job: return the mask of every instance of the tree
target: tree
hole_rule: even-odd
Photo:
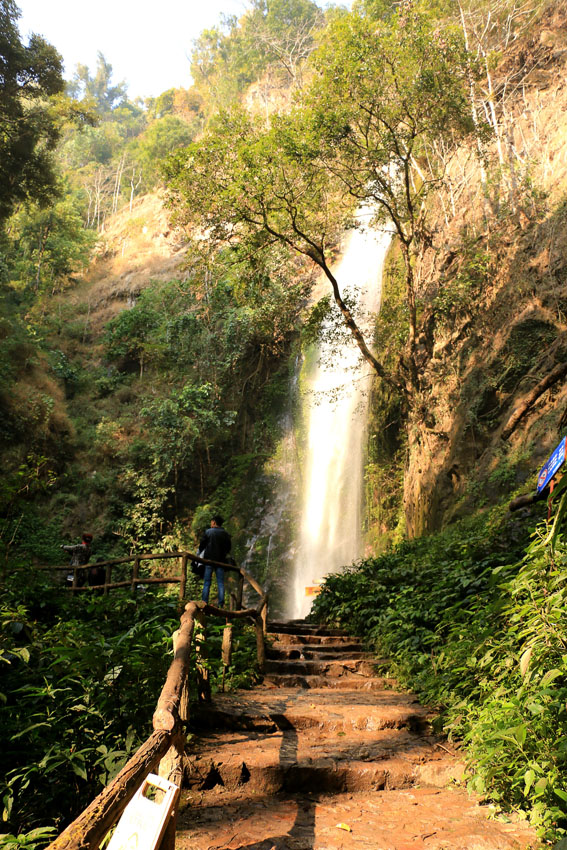
[[[84,228],[81,214],[76,199],[68,196],[59,198],[46,209],[39,208],[35,205],[28,205],[14,216],[10,224],[14,242],[12,250],[12,286],[20,285],[25,289],[40,292],[49,291],[53,294],[62,288],[66,278],[87,267],[96,236]]]
[[[203,102],[201,97],[194,89],[172,88],[162,92],[157,98],[149,98],[146,102],[147,111],[151,118],[158,119],[168,115],[174,115],[181,118],[191,125],[195,125],[202,117]]]
[[[275,117],[267,130],[238,110],[219,116],[201,142],[172,158],[168,170],[172,201],[181,219],[200,228],[217,243],[247,244],[250,252],[271,247],[276,241],[316,262],[329,280],[335,301],[362,354],[379,376],[411,398],[418,386],[415,352],[417,301],[414,271],[415,256],[430,239],[426,225],[427,197],[443,180],[442,168],[433,155],[432,141],[441,136],[455,144],[472,130],[465,85],[465,53],[459,30],[439,25],[418,3],[407,2],[398,10],[377,16],[362,9],[335,16],[314,59],[316,78],[304,100],[290,115]],[[330,268],[330,255],[345,225],[352,224],[355,207],[370,203],[376,208],[375,222],[390,221],[398,235],[405,264],[406,298],[410,316],[407,358],[399,373],[392,373],[370,350]]]
[[[186,146],[193,140],[196,128],[189,125],[181,119],[171,114],[167,114],[153,122],[146,131],[131,143],[129,150],[130,155],[134,158],[143,177],[143,184],[145,189],[150,188],[155,185],[159,178],[162,160],[172,151],[179,147]]]
[[[111,84],[113,70],[111,65],[100,51],[97,54],[97,67],[93,77],[88,66],[81,64],[77,65],[73,80],[67,87],[69,95],[75,99],[91,101],[95,104],[98,113],[102,116],[106,116],[127,100],[127,86],[124,80],[114,85]]]
[[[362,354],[380,376],[391,383],[395,383],[369,349],[351,311],[342,296],[338,282],[332,272],[330,254],[347,222],[352,222],[352,204],[348,204],[340,182],[327,169],[311,167],[302,150],[305,127],[301,114],[276,118],[270,130],[262,130],[260,124],[242,111],[219,114],[201,141],[175,153],[166,167],[170,197],[177,210],[177,219],[206,230],[211,242],[237,245],[251,254],[279,243],[315,262],[330,281],[335,301]]]
[[[203,99],[204,111],[207,116],[237,101],[241,93],[254,79],[258,70],[257,57],[251,56],[243,40],[241,30],[235,17],[223,18],[221,26],[202,31],[194,43],[191,59],[191,74],[195,82],[195,89]]]
[[[301,69],[314,48],[315,32],[322,27],[324,20],[323,11],[311,0],[255,0],[251,13],[242,20],[243,30],[251,51],[261,46],[261,55],[264,63],[273,63],[280,67],[294,84],[301,85]]]
[[[17,26],[19,12],[13,0],[0,0],[0,225],[4,222],[18,202],[31,199],[44,204],[54,194],[56,179],[51,156],[59,137],[60,123],[49,102],[49,97],[63,92],[62,58],[55,49],[36,33],[32,35],[27,46],[22,43]]]
[[[414,263],[433,238],[427,227],[429,195],[444,183],[446,160],[438,157],[435,142],[444,141],[444,151],[453,150],[474,128],[467,97],[467,78],[471,69],[461,31],[457,27],[442,23],[430,13],[430,4],[406,0],[394,12],[384,3],[368,2],[351,14],[335,16],[314,59],[316,77],[306,101],[311,114],[313,166],[330,170],[358,204],[373,204],[376,224],[392,226],[400,244],[405,270],[406,299],[409,315],[409,330],[404,381],[410,396],[418,384],[415,349],[418,310]]]

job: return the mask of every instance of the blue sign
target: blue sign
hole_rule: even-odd
[[[540,471],[538,475],[537,487],[537,491],[541,492],[546,486],[565,461],[566,455],[567,437],[564,437]]]

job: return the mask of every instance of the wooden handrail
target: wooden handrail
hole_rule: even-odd
[[[73,570],[73,580],[72,587],[66,587],[65,591],[70,593],[101,591],[107,596],[110,589],[130,588],[134,594],[140,585],[161,585],[179,583],[179,596],[181,601],[185,599],[187,578],[187,568],[190,560],[206,565],[221,567],[226,571],[232,572],[238,575],[239,581],[236,597],[237,607],[242,605],[243,582],[246,581],[262,599],[265,592],[257,581],[245,570],[241,567],[204,558],[198,555],[184,551],[174,552],[135,554],[122,558],[82,565],[50,566],[41,566],[36,569],[43,570]],[[160,560],[173,558],[181,560],[181,575],[160,577],[150,576],[139,576],[140,561]],[[79,586],[79,575],[81,570],[86,572],[92,565],[106,570],[104,584]],[[130,579],[112,582],[112,570],[115,565],[133,563]],[[257,613],[262,614],[261,605]],[[264,634],[266,617],[264,613]]]
[[[197,602],[189,602],[181,619],[181,625],[176,637],[174,659],[170,667],[153,716],[153,730],[166,730],[170,732],[175,728],[179,720],[179,704],[188,673],[189,667],[190,651],[196,616],[199,609]]]
[[[113,566],[118,564],[127,563],[137,558],[140,560],[153,560],[177,558],[181,557],[185,554],[189,554],[190,557],[194,557],[190,553],[178,552],[166,552],[162,553],[149,553],[133,554],[124,557],[112,559],[105,561],[96,562],[96,567],[105,567],[109,565]],[[39,570],[70,570],[71,566],[68,564],[63,566],[49,566],[43,565],[35,568]],[[95,565],[95,562],[83,565],[78,565],[78,568],[85,569]]]
[[[112,783],[103,790],[87,808],[49,846],[50,850],[91,850],[100,844],[110,828],[114,825],[148,773],[152,771],[170,746],[171,734],[165,730],[158,730],[153,733],[128,762]]]
[[[234,572],[240,572],[241,568],[234,565],[203,558],[200,556],[187,551],[177,551],[177,552],[134,554],[121,558],[112,559],[105,561],[95,562],[76,566],[77,569],[88,569],[93,566],[101,567],[113,566],[131,562],[137,560],[141,561],[154,560],[163,560],[186,557],[190,560],[193,560],[206,565],[218,566],[222,567],[226,570]],[[34,568],[41,571],[60,570],[70,570],[76,568],[68,564],[67,565],[49,566],[44,565]]]
[[[132,588],[132,579],[107,584],[95,585],[86,585],[81,587],[69,588],[64,589],[72,592],[86,592],[100,590],[106,588],[110,589],[127,588]],[[181,578],[177,576],[163,578],[155,577],[138,577],[135,583],[137,586],[151,584],[177,584],[181,582]]]
[[[260,596],[258,607],[232,611],[220,608],[203,601],[192,601],[187,604],[180,620],[180,629],[173,635],[174,655],[153,716],[153,733],[138,750],[118,775],[73,822],[49,846],[46,850],[97,850],[110,828],[115,824],[145,778],[159,764],[159,773],[180,786],[183,774],[183,754],[185,743],[184,725],[188,719],[188,700],[187,683],[190,666],[191,643],[194,637],[196,621],[203,625],[206,615],[220,616],[228,620],[251,619],[255,626],[259,667],[262,672],[265,664],[265,651],[264,636],[268,597],[256,580],[244,570],[194,556],[197,561],[230,568],[239,573],[241,584],[245,579]],[[162,841],[161,850],[174,850],[176,810]],[[181,581],[177,579],[142,579],[139,583]],[[161,556],[134,556],[126,560],[147,560]],[[132,580],[105,587],[132,585]],[[168,553],[168,557],[179,557],[179,553]],[[194,557],[187,553],[181,553],[185,558]],[[112,567],[116,561],[106,563]]]

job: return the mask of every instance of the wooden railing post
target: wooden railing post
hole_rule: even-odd
[[[240,573],[238,577],[238,581],[236,599],[236,610],[241,610],[243,605],[244,576]]]
[[[256,633],[257,653],[257,657],[259,670],[263,673],[265,668],[266,655],[265,648],[264,635],[262,618],[259,614],[255,617],[254,624]]]
[[[266,594],[264,602],[261,609],[260,614],[262,619],[263,629],[263,634],[266,635],[267,631],[268,607],[268,595]]]
[[[148,774],[159,764],[159,774],[181,787],[183,777],[185,738],[185,725],[189,717],[188,677],[192,642],[195,637],[199,699],[210,702],[210,686],[206,647],[206,614],[231,620],[245,620],[254,622],[256,636],[258,664],[261,671],[265,670],[266,656],[264,634],[267,615],[268,597],[254,578],[241,570],[239,578],[247,581],[261,597],[259,607],[230,612],[202,602],[192,601],[185,606],[179,629],[174,636],[174,656],[153,717],[153,733],[115,779],[67,829],[49,846],[48,850],[91,850],[99,846],[111,826],[113,826]],[[227,621],[223,636],[222,660],[224,668],[230,667],[232,646],[232,625]],[[176,810],[168,825],[161,847],[165,850],[175,850]],[[122,559],[106,564],[105,594],[111,582],[112,563],[126,563],[131,559]],[[114,586],[127,586],[140,576],[135,562],[132,580]],[[136,562],[161,556],[141,555],[134,558]],[[171,578],[152,581],[181,581]],[[199,623],[198,633],[194,627]]]
[[[222,661],[223,665],[222,682],[222,690],[224,693],[225,687],[225,679],[226,673],[231,664],[232,654],[233,630],[232,622],[227,622],[223,631],[222,650]]]
[[[131,591],[135,596],[137,591],[137,586],[139,575],[140,559],[137,557],[135,557],[132,572],[131,587]]]
[[[196,618],[199,624],[195,642],[196,654],[197,688],[199,701],[206,702],[211,702],[211,688],[208,668],[206,662],[207,653],[206,640],[206,615],[201,609]]]
[[[184,552],[181,559],[181,570],[180,579],[179,598],[181,602],[185,599],[186,591],[187,578],[187,574],[188,554]]]
[[[184,755],[186,740],[185,725],[189,718],[188,707],[189,703],[187,681],[185,680],[179,701],[179,718],[181,725],[177,732],[173,735],[171,747],[160,762],[158,771],[159,775],[172,782],[180,788],[182,787],[184,772]],[[176,836],[178,809],[178,801],[172,813],[161,843],[159,850],[174,850]],[[173,634],[173,648],[175,657],[179,645],[180,629]]]
[[[104,590],[104,594],[106,597],[109,593],[109,586],[112,582],[112,564],[107,564],[106,568],[105,583]]]
[[[181,788],[183,780],[183,758],[185,743],[185,736],[180,734],[174,737],[172,745],[170,749],[159,765],[158,774]],[[178,814],[179,808],[179,797],[171,814],[161,842],[159,846],[159,850],[175,850]]]
[[[171,737],[170,733],[165,730],[153,731],[149,739],[143,744],[116,777],[75,820],[49,846],[49,850],[91,850],[98,847],[110,829],[116,822],[148,773],[154,770],[163,754],[167,751]]]

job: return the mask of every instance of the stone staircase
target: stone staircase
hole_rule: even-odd
[[[384,676],[384,664],[365,653],[362,645],[344,632],[303,623],[270,623],[269,636],[271,642],[263,685],[251,690],[216,696],[210,705],[196,707],[192,718],[198,732],[186,756],[187,787],[183,795],[176,845],[179,850],[328,850],[335,848],[368,848],[374,850],[525,850],[538,845],[535,836],[525,824],[488,819],[492,811],[453,784],[464,772],[449,744],[431,732],[428,712],[411,694],[395,692],[392,680]]]

